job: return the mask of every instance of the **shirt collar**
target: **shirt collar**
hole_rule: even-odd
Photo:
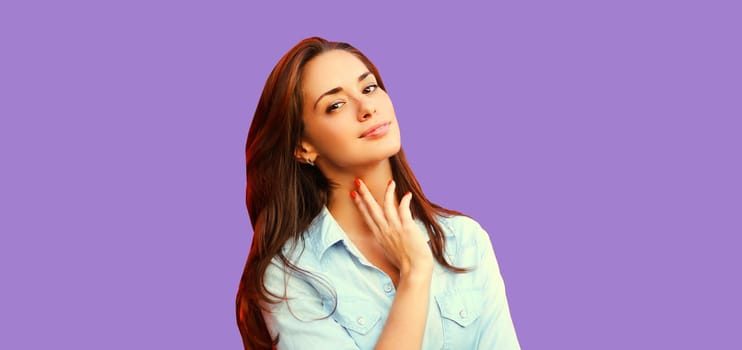
[[[323,205],[321,212],[315,219],[312,225],[316,225],[316,229],[319,230],[318,235],[318,249],[319,257],[321,258],[326,250],[338,242],[343,240],[347,237],[329,211],[328,207]]]

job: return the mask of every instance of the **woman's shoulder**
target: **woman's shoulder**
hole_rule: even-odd
[[[480,223],[475,219],[467,215],[449,215],[448,216],[438,215],[437,219],[443,226],[446,236],[452,236],[458,239],[465,239],[480,238],[483,236],[488,236]]]
[[[448,216],[438,216],[437,219],[443,228],[446,241],[446,245],[445,249],[449,258],[460,263],[465,263],[472,262],[471,259],[475,260],[483,254],[486,250],[490,249],[491,243],[490,236],[477,219],[470,216],[464,215],[450,215]]]

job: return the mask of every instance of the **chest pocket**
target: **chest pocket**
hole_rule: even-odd
[[[477,333],[479,328],[478,323],[483,306],[481,297],[482,293],[480,289],[470,289],[451,292],[441,293],[435,295],[435,300],[439,309],[441,317],[445,347],[447,349],[473,349],[477,347],[476,343],[479,337]]]
[[[362,348],[367,347],[373,348],[380,334],[380,325],[381,315],[380,311],[375,308],[372,303],[361,298],[343,298],[338,300],[337,308],[332,316],[335,321],[347,330],[358,346]]]

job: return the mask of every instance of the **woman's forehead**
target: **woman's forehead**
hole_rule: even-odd
[[[302,79],[305,91],[313,91],[318,94],[331,89],[344,86],[353,85],[358,83],[358,77],[369,70],[359,58],[349,52],[342,50],[332,50],[321,54],[309,61],[305,66]]]

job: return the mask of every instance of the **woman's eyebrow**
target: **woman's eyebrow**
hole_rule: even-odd
[[[315,109],[320,100],[325,96],[335,94],[343,90],[342,87],[336,87],[332,89],[331,89],[319,96],[315,103],[313,107]],[[359,82],[363,81],[368,75],[373,74],[369,71],[367,71],[359,76],[358,81]]]

